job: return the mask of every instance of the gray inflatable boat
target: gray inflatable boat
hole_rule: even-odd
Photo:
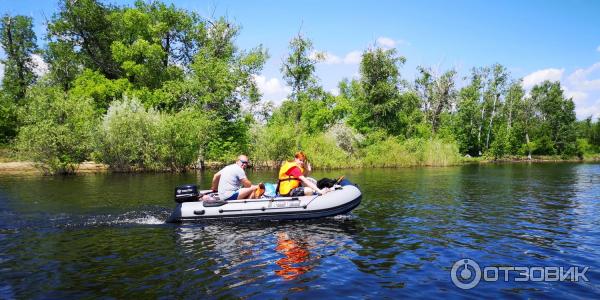
[[[175,199],[178,203],[167,222],[184,222],[188,221],[253,219],[258,220],[286,220],[313,219],[345,214],[351,211],[360,204],[362,196],[358,187],[347,180],[342,180],[333,190],[323,195],[292,197],[266,197],[258,199],[231,200],[227,201],[217,200],[198,201],[199,195],[204,194],[210,191],[198,191],[195,185],[178,186],[175,191]]]

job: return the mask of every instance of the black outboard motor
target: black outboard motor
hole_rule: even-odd
[[[175,194],[174,198],[177,203],[191,202],[198,201],[199,193],[196,185],[182,185],[184,186],[179,186],[175,188]]]

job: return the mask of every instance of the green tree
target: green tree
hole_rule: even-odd
[[[537,105],[540,121],[539,133],[541,144],[546,145],[543,149],[549,152],[543,154],[552,154],[556,153],[564,155],[573,155],[576,150],[576,133],[575,124],[576,118],[574,110],[575,106],[571,98],[564,98],[564,93],[559,82],[554,82],[546,81],[533,87],[531,91],[531,97]]]
[[[457,94],[455,87],[454,76],[456,75],[456,71],[452,70],[446,71],[440,76],[435,76],[430,68],[418,67],[420,75],[415,81],[417,90],[423,102],[423,110],[428,121],[431,125],[432,133],[435,135],[440,125],[440,120],[442,113],[448,112],[455,103],[455,101]]]
[[[379,48],[367,49],[363,54],[360,66],[360,90],[358,98],[358,109],[366,113],[364,121],[371,127],[385,129],[392,133],[399,133],[397,118],[397,114],[402,108],[402,100],[400,96],[400,86],[402,82],[400,77],[399,66],[405,63],[406,59],[402,56],[398,56],[395,49],[386,50]]]
[[[98,130],[95,156],[97,160],[109,165],[111,169],[118,171],[147,170],[160,170],[164,167],[160,159],[160,144],[161,140],[159,130],[160,114],[152,108],[146,109],[138,99],[125,97],[113,102],[104,116]]]
[[[470,84],[462,88],[459,93],[457,106],[456,119],[454,130],[460,152],[466,154],[473,156],[479,155],[481,150],[479,138],[479,134],[482,120],[479,115],[480,109],[479,99],[481,98],[481,86],[482,84],[479,76],[472,76]]]
[[[62,0],[59,4],[59,12],[53,16],[48,26],[48,46],[49,52],[47,56],[53,58],[49,61],[51,74],[56,77],[53,79],[64,87],[70,86],[68,81],[74,79],[73,71],[81,66],[96,70],[109,79],[119,79],[122,75],[122,70],[112,56],[111,46],[118,36],[118,32],[109,18],[111,12],[118,10],[117,7],[103,4],[95,0],[80,0],[76,1]],[[67,62],[66,66],[60,64]],[[69,62],[68,58],[74,60]]]
[[[4,144],[8,143],[16,136],[17,132],[18,121],[17,116],[17,106],[10,97],[0,91],[0,144]]]
[[[299,32],[289,43],[290,54],[288,56],[283,62],[281,69],[284,79],[292,89],[292,99],[297,100],[301,92],[306,92],[311,88],[315,86],[317,80],[314,74],[315,70],[315,65],[320,61],[324,59],[324,55],[321,53],[315,53],[313,50],[313,45],[311,40],[302,36]]]
[[[58,88],[39,84],[33,87],[27,97],[27,107],[21,111],[20,116],[22,126],[16,139],[16,147],[23,158],[33,160],[40,169],[47,173],[59,174],[72,173],[76,170],[77,165],[88,158],[93,148],[93,134],[96,128],[96,120],[94,108],[90,98],[79,98],[71,97]]]
[[[204,158],[210,140],[215,138],[213,127],[216,125],[209,114],[191,109],[187,109],[173,114],[163,113],[158,124],[158,130],[159,158],[164,166],[170,170],[179,172],[185,171],[196,162]]]
[[[124,93],[133,87],[127,79],[110,80],[103,76],[100,72],[87,69],[73,80],[72,88],[67,92],[75,97],[81,97],[92,98],[94,102],[96,110],[101,114],[104,114],[107,110],[111,102],[116,99],[121,99]]]
[[[6,54],[6,59],[0,61],[4,66],[4,76],[2,80],[2,92],[12,99],[12,101],[17,102],[21,101],[24,97],[28,86],[32,84],[35,80],[35,75],[33,71],[34,65],[32,61],[32,56],[37,49],[36,42],[36,37],[32,27],[32,18],[24,16],[14,16],[4,15],[0,22],[0,43]]]
[[[504,97],[507,91],[509,74],[506,68],[500,64],[496,64],[491,66],[486,73],[489,74],[488,81],[486,87],[488,88],[484,91],[484,95],[488,109],[491,113],[489,117],[489,124],[487,129],[487,133],[485,146],[485,150],[489,149],[491,135],[496,115],[499,108],[502,104],[502,97]],[[489,107],[491,103],[491,110]]]

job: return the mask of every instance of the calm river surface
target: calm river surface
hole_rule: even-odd
[[[185,174],[95,174],[60,177],[0,174],[0,299],[79,298],[330,298],[465,297],[558,298],[600,298],[600,164],[547,164],[468,165],[459,167],[349,170],[314,173],[314,177],[345,175],[360,186],[364,196],[362,204],[348,216],[310,221],[244,223],[164,224],[174,205],[172,195],[174,186],[185,183],[197,183],[207,188],[213,172]],[[589,282],[513,282],[517,274],[510,274],[509,282],[483,282],[469,290],[461,290],[451,282],[451,268],[461,258],[470,258],[481,266],[526,266],[589,267],[585,274]],[[252,181],[273,181],[274,172],[248,172]]]

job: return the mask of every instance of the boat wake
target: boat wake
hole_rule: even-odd
[[[132,211],[117,215],[101,215],[89,217],[83,224],[83,226],[101,226],[124,225],[157,225],[164,224],[168,216],[169,212],[165,210],[144,210],[140,211]]]

